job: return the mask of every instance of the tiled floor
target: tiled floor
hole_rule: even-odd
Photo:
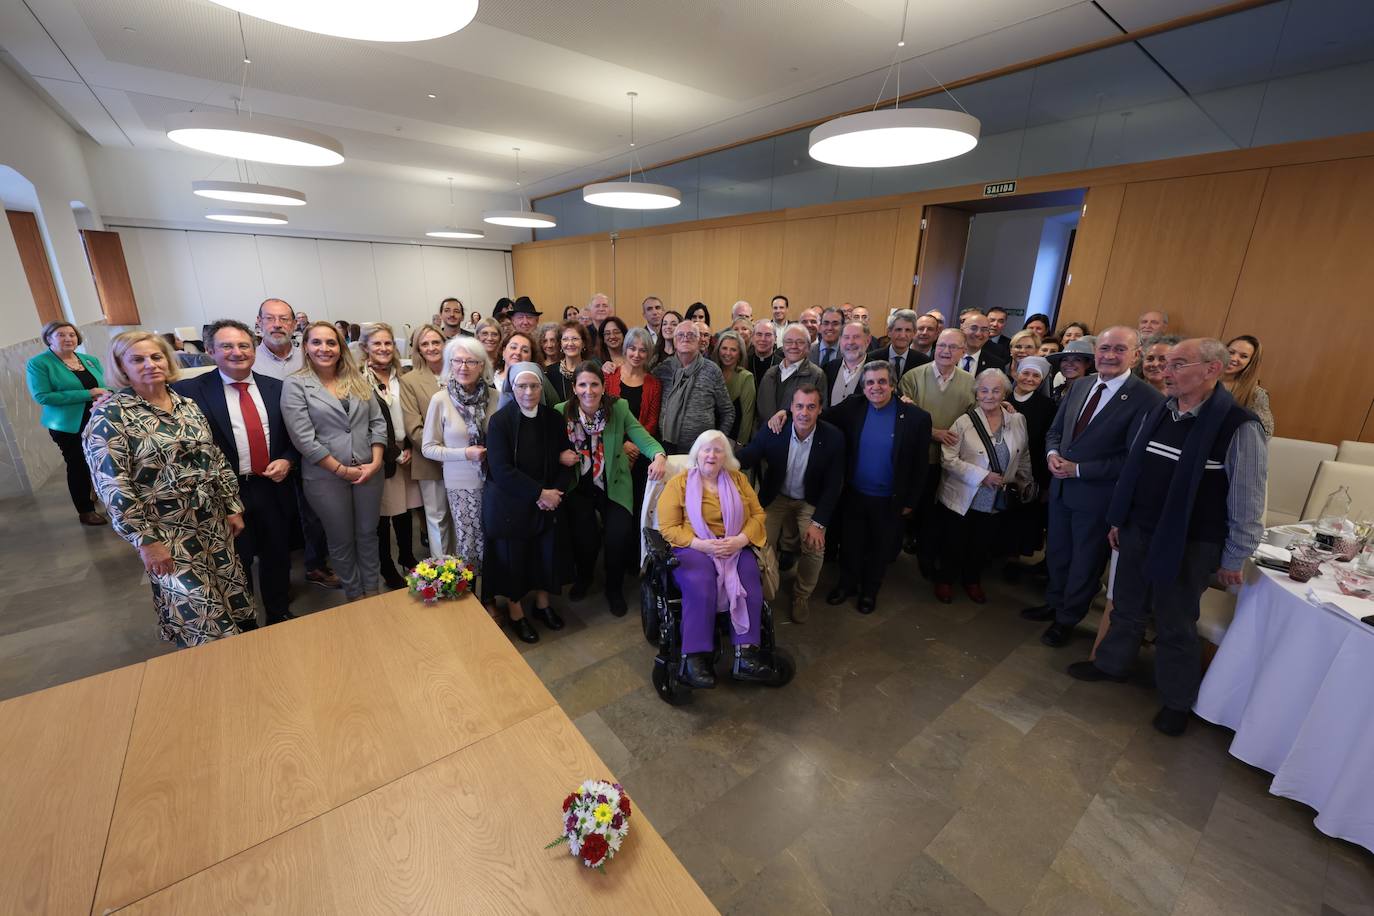
[[[1144,669],[1127,685],[1083,684],[1065,676],[1063,666],[1084,656],[1087,634],[1070,649],[1052,650],[1038,644],[1040,625],[1023,622],[1014,611],[1035,597],[1028,589],[989,581],[990,604],[936,604],[905,558],[891,577],[876,615],[816,603],[806,626],[781,625],[778,638],[799,660],[796,681],[780,690],[723,684],[677,709],[660,702],[648,681],[652,655],[634,615],[617,621],[594,599],[567,610],[568,628],[520,649],[723,913],[1140,914],[1374,916],[1374,855],[1316,832],[1309,808],[1267,794],[1268,776],[1227,756],[1230,732],[1195,720],[1183,739],[1165,739],[1148,726],[1156,705]],[[149,596],[133,551],[108,530],[77,526],[59,480],[35,497],[0,501],[0,698],[127,664],[167,650],[153,636]],[[304,585],[298,565],[296,613],[333,606],[342,596]]]

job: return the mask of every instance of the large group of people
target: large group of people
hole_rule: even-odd
[[[1267,393],[1260,385],[1262,344],[1250,334],[1223,341],[1171,335],[1166,311],[1145,312],[1134,327],[1091,328],[1034,314],[1008,333],[1006,308],[967,308],[955,316],[896,307],[878,329],[868,309],[847,303],[793,314],[787,296],[773,298],[766,318],[741,299],[716,328],[706,303],[693,302],[681,313],[648,296],[632,328],[600,293],[548,323],[529,298],[501,299],[485,319],[451,297],[405,341],[386,324],[315,321],[277,297],[260,303],[253,326],[228,318],[204,327],[202,344],[215,370],[182,380],[174,351],[161,335],[135,330],[114,337],[108,365],[83,352],[78,328],[58,321],[43,328],[44,349],[28,365],[28,384],[66,464],[71,499],[82,524],[110,524],[138,550],[150,580],[162,638],[189,646],[256,627],[255,594],[269,624],[290,619],[290,552],[303,546],[308,580],[356,599],[401,586],[416,561],[414,518],[431,555],[457,554],[475,567],[485,609],[527,643],[564,626],[553,598],[585,599],[599,573],[610,613],[625,615],[624,579],[638,567],[638,523],[649,482],[663,479],[667,454],[688,454],[690,469],[667,482],[656,508],[662,534],[678,555],[686,681],[708,688],[715,612],[729,612],[740,677],[764,677],[768,661],[757,652],[764,568],[791,572],[789,617],[804,624],[827,558],[839,561],[827,603],[873,613],[888,570],[903,550],[914,555],[938,602],[987,602],[982,576],[998,561],[1009,574],[1043,573],[1045,600],[1021,615],[1047,623],[1044,644],[1067,646],[1110,570],[1113,606],[1092,659],[1068,667],[1075,678],[1120,680],[1134,660],[1148,615],[1155,619],[1160,731],[1181,732],[1197,686],[1197,603],[1212,575],[1233,583],[1258,538],[1264,499],[1265,441],[1275,430]]]

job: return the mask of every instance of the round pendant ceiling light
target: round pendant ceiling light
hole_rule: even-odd
[[[381,42],[408,42],[439,38],[461,30],[471,22],[477,12],[478,0],[388,0],[384,3],[377,0],[212,0],[217,4],[242,13],[297,29],[338,37]]]
[[[437,230],[432,230],[425,233],[427,237],[447,239],[480,239],[485,238],[485,231],[477,229],[445,227]]]
[[[272,212],[238,209],[222,208],[207,212],[206,218],[214,221],[243,224],[258,225],[280,225],[289,223],[287,217],[281,214]]]
[[[556,227],[557,221],[552,215],[524,209],[523,196],[520,200],[522,210],[490,210],[483,213],[483,222],[496,225],[519,228],[539,229]],[[519,148],[513,148],[515,159],[515,181],[518,194],[521,186],[519,158]]]
[[[191,112],[168,116],[165,130],[169,139],[193,149],[230,158],[275,164],[301,166],[330,166],[344,162],[342,145],[332,137],[306,128],[233,114],[213,112]]]
[[[837,118],[812,129],[809,140],[809,151],[812,158],[825,163],[846,167],[879,168],[916,165],[952,158],[968,152],[978,144],[980,120],[964,112],[941,109],[896,108],[876,110]]]
[[[193,194],[212,199],[240,203],[286,206],[302,206],[306,204],[306,197],[304,193],[291,189],[248,182],[213,180],[197,180],[192,182]]]
[[[590,204],[610,208],[642,210],[668,209],[681,205],[681,192],[671,186],[633,181],[634,170],[638,162],[636,148],[634,110],[637,92],[627,92],[630,109],[629,138],[630,154],[630,170],[626,180],[595,183],[583,187],[583,201]],[[644,169],[640,166],[641,176]]]

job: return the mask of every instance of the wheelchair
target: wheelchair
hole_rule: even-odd
[[[642,629],[647,642],[658,649],[652,672],[652,680],[659,698],[671,705],[681,705],[690,701],[693,688],[682,678],[686,657],[681,648],[681,595],[673,576],[678,560],[671,547],[657,530],[656,504],[663,485],[650,482],[646,492],[642,523],[642,556],[640,606]],[[773,678],[754,682],[764,686],[781,687],[790,682],[795,674],[795,662],[786,650],[776,645],[773,615],[770,604],[766,601],[762,605],[758,659],[773,670]],[[718,612],[715,618],[715,637],[711,668],[716,669],[731,643],[731,625],[728,613]],[[667,476],[685,468],[685,456],[671,456]],[[731,653],[731,674],[739,673],[739,657]]]

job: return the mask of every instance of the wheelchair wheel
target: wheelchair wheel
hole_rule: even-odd
[[[772,687],[782,687],[789,683],[795,675],[796,669],[795,661],[787,650],[776,648],[772,651],[773,663],[776,674],[775,679],[767,684]]]
[[[660,642],[660,626],[658,598],[649,576],[641,577],[640,588],[641,618],[644,637],[650,645],[657,647]]]
[[[660,657],[655,657],[652,675],[652,680],[659,698],[670,705],[677,706],[685,704],[690,698],[691,688],[677,680],[674,674],[670,672],[668,664]]]

